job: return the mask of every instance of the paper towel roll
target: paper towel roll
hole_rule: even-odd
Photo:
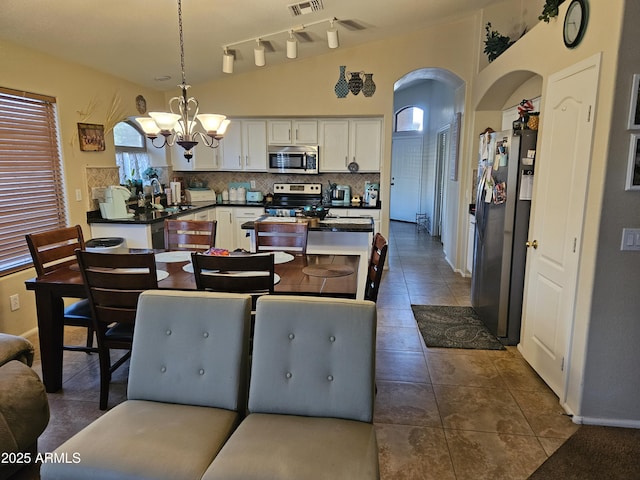
[[[181,183],[179,182],[170,182],[170,187],[171,189],[173,202],[177,204],[181,202]]]

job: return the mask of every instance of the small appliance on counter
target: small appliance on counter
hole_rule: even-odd
[[[88,240],[85,244],[86,250],[90,252],[103,253],[129,253],[127,246],[126,239],[121,237],[101,237]]]
[[[379,192],[379,183],[374,183],[367,181],[365,184],[364,201],[363,199],[364,205],[371,206],[375,207],[377,205]]]
[[[254,202],[252,203],[262,202],[264,198],[263,194],[261,191],[249,190],[246,193],[246,198],[247,202]]]
[[[200,202],[207,202],[216,203],[216,194],[214,190],[209,188],[187,188],[185,191],[185,199],[187,203]]]
[[[330,191],[331,197],[331,202],[332,206],[351,206],[351,191],[350,186],[344,185],[337,185]]]
[[[118,185],[107,186],[105,190],[105,201],[99,203],[101,215],[105,219],[117,219],[130,218],[134,216],[134,214],[128,212],[127,203],[131,196],[131,191],[126,187]]]

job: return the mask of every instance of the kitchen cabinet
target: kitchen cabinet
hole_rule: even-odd
[[[358,163],[358,172],[379,172],[383,153],[382,142],[382,118],[360,118],[358,119],[339,119],[321,120],[319,125],[320,165],[320,172],[349,172],[348,166],[352,162]]]
[[[234,235],[235,245],[233,249],[240,248],[250,251],[251,245],[250,231],[242,229],[242,224],[246,222],[255,220],[264,214],[264,208],[260,207],[234,207]]]
[[[278,119],[280,120],[270,120],[267,122],[268,132],[268,143],[271,145],[318,145],[318,124],[317,120]]]
[[[348,171],[349,145],[349,121],[344,118],[339,120],[321,120],[319,126],[319,145],[320,149],[319,156],[319,170],[321,173],[328,172],[341,172]]]
[[[267,124],[266,120],[232,120],[222,141],[222,151],[220,167],[216,169],[227,171],[252,171],[267,172]]]
[[[216,207],[215,214],[217,223],[216,232],[216,247],[231,250],[235,249],[234,231],[233,212],[234,208],[228,207]]]
[[[200,141],[198,145],[192,149],[193,157],[188,161],[184,156],[184,149],[178,145],[174,145],[170,150],[172,166],[174,171],[209,171],[221,169],[222,161],[222,157],[221,148],[211,148],[207,147]]]
[[[349,161],[358,163],[360,172],[379,172],[382,158],[382,119],[357,119],[350,120],[349,131]]]

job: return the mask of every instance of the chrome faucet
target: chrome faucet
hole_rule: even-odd
[[[152,178],[150,182],[150,186],[152,187],[151,198],[151,203],[153,206],[156,202],[155,195],[161,195],[162,191],[162,188],[160,183],[157,178]]]

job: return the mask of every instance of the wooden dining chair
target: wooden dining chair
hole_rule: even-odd
[[[75,250],[91,307],[98,346],[100,369],[100,410],[106,410],[108,402],[109,388],[112,373],[130,357],[133,334],[138,298],[143,291],[158,288],[157,273],[154,253],[124,254],[112,254]],[[123,349],[128,351],[112,364],[110,353],[111,349]]]
[[[308,234],[308,222],[262,222],[256,221],[254,225],[257,252],[278,251],[283,251],[298,255],[302,255],[306,254]]]
[[[165,250],[172,250],[205,251],[215,246],[215,242],[217,223],[216,221],[176,220],[165,219],[164,226]]]
[[[24,235],[32,257],[34,267],[39,278],[43,277],[48,273],[60,268],[68,267],[77,264],[75,249],[84,249],[85,243],[81,226],[76,226],[57,229],[44,232]],[[89,301],[86,299],[82,299],[64,308],[63,324],[69,326],[86,328],[86,341],[85,346],[75,345],[63,345],[63,350],[80,351],[87,353],[97,352],[97,348],[93,347],[94,332]]]
[[[231,293],[245,293],[252,295],[254,310],[257,298],[262,295],[274,293],[274,255],[249,255],[217,256],[192,253],[192,261],[196,285],[199,290],[206,290]]]
[[[384,236],[379,233],[376,233],[372,243],[372,249],[368,269],[365,290],[365,299],[376,302],[377,300],[379,289],[387,253],[388,245],[387,241]]]

